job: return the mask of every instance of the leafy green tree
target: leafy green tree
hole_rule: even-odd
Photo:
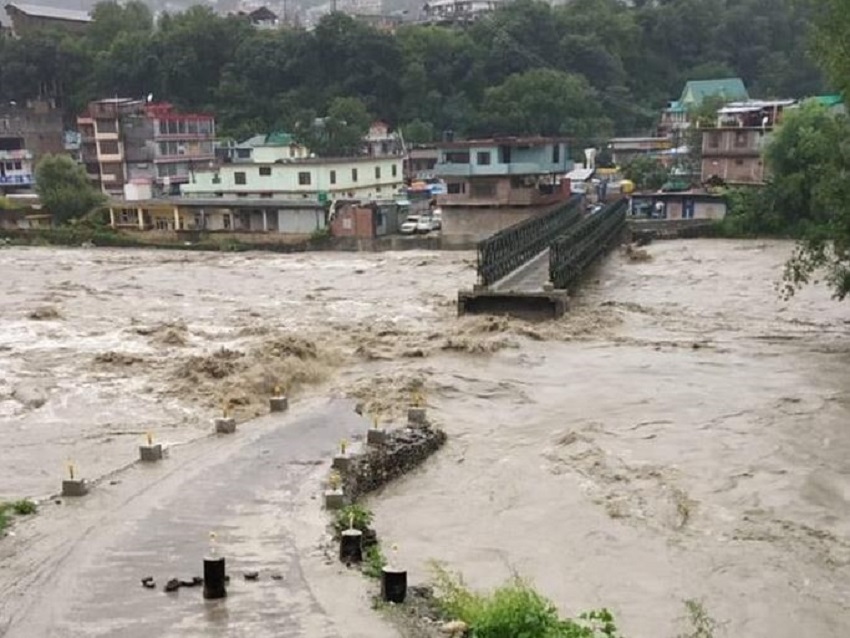
[[[363,102],[357,98],[346,97],[333,99],[327,117],[316,120],[309,111],[305,112],[296,129],[296,134],[301,142],[320,156],[332,157],[358,155],[361,150],[363,136],[367,133],[372,119]]]
[[[799,109],[788,112],[767,149],[765,159],[772,176],[762,203],[764,210],[748,212],[758,218],[762,231],[787,231],[802,238],[794,256],[786,266],[785,277],[788,295],[823,271],[838,298],[843,299],[850,291],[850,178],[850,120],[844,115],[835,115],[816,103],[808,103]]]
[[[402,132],[404,139],[407,144],[426,144],[435,141],[436,136],[433,124],[417,119],[402,127]]]
[[[69,156],[48,154],[41,159],[36,168],[36,189],[42,205],[49,211],[58,224],[82,217],[105,202],[105,197],[93,188],[86,175],[84,167],[75,163]]]
[[[521,74],[512,75],[502,84],[487,91],[482,105],[480,131],[487,134],[567,135],[586,140],[607,138],[611,130],[611,122],[598,114],[596,93],[582,76],[545,69],[537,69]]]
[[[659,190],[670,177],[670,171],[657,159],[649,157],[637,157],[623,167],[623,174],[625,178],[631,180],[635,185],[638,190],[650,190],[654,191]]]

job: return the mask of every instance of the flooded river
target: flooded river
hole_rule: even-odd
[[[703,240],[656,243],[648,248],[652,260],[633,264],[617,253],[595,272],[563,320],[536,325],[499,319],[455,317],[454,294],[474,282],[474,255],[466,253],[307,254],[294,256],[32,248],[0,250],[3,296],[0,305],[0,420],[4,437],[0,499],[53,493],[69,460],[86,476],[100,476],[132,461],[145,431],[173,444],[206,435],[210,417],[227,404],[242,419],[261,411],[275,384],[290,387],[294,398],[336,393],[356,397],[368,411],[391,421],[415,388],[423,388],[433,416],[450,434],[449,445],[433,461],[373,499],[380,534],[395,543],[415,582],[427,577],[430,560],[445,561],[476,587],[491,587],[518,571],[569,614],[606,605],[616,613],[626,636],[637,638],[672,638],[682,631],[683,599],[699,599],[730,636],[844,638],[850,629],[850,311],[822,288],[810,287],[786,303],[774,289],[791,244]]]

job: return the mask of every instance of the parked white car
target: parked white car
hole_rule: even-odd
[[[416,215],[409,215],[406,219],[401,225],[399,229],[400,233],[405,234],[413,234],[417,232],[420,221],[420,217]]]
[[[434,223],[430,217],[426,217],[422,216],[419,220],[416,227],[416,233],[421,234],[426,234],[430,232],[435,229]]]

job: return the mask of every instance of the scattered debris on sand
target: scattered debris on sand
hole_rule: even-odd
[[[53,306],[44,306],[35,309],[28,313],[27,317],[32,320],[46,321],[53,320],[58,320],[62,318],[62,314],[60,313],[59,309]]]

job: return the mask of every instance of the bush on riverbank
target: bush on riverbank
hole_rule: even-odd
[[[468,627],[472,638],[613,638],[619,635],[612,614],[604,609],[582,614],[579,620],[561,619],[553,603],[537,592],[529,583],[517,577],[488,594],[475,593],[466,587],[460,577],[449,573],[439,566],[435,566],[435,597],[447,617],[462,620]]]

